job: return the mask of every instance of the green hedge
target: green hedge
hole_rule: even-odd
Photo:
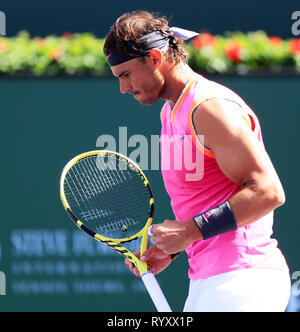
[[[49,76],[64,75],[92,75],[99,76],[108,74],[109,72],[106,60],[102,50],[104,39],[97,38],[91,33],[74,34],[65,33],[61,36],[48,36],[44,38],[30,36],[28,32],[22,31],[17,36],[8,38],[0,36],[0,75],[31,75],[38,76],[45,75]],[[196,71],[212,73],[233,73],[243,75],[260,72],[300,74],[300,39],[283,40],[278,37],[269,36],[263,31],[245,33],[228,32],[221,36],[214,36],[208,33],[202,33],[187,45],[190,58],[189,63]]]

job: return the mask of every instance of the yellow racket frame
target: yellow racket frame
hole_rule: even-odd
[[[99,150],[97,151],[92,151],[81,154],[75,157],[67,163],[62,172],[60,182],[60,197],[64,208],[74,223],[83,231],[96,240],[109,246],[125,257],[128,260],[135,265],[141,275],[149,270],[148,266],[145,262],[141,262],[131,251],[121,245],[123,243],[129,242],[138,238],[142,237],[140,249],[140,257],[144,253],[147,248],[148,238],[148,229],[151,225],[153,220],[154,206],[154,200],[149,182],[146,176],[136,163],[125,156],[119,153],[107,150]],[[108,156],[112,156],[127,163],[130,168],[136,171],[141,178],[150,195],[149,203],[150,209],[150,215],[145,225],[141,231],[131,237],[119,239],[113,239],[105,237],[88,229],[73,213],[67,200],[64,191],[64,183],[66,176],[71,168],[82,159],[99,155],[104,157]]]

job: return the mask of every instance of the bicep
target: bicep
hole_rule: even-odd
[[[242,116],[238,105],[228,102],[224,103],[217,100],[213,100],[206,103],[195,111],[193,116],[197,134],[204,135],[205,145],[209,147],[213,153],[219,167],[226,177],[235,183],[242,186],[250,182],[260,182],[269,177],[273,177],[276,173],[268,155],[265,150],[263,144],[260,142]]]

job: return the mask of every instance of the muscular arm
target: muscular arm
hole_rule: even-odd
[[[200,105],[193,113],[193,120],[196,133],[204,136],[204,143],[206,147],[210,148],[214,155],[217,163],[222,172],[233,182],[241,186],[240,190],[228,200],[236,219],[238,227],[247,225],[259,219],[284,203],[285,199],[285,195],[280,181],[269,157],[263,146],[251,130],[238,105],[231,102],[213,99]],[[178,223],[170,220],[167,220],[160,225],[153,228],[153,232],[155,235],[152,239],[155,244],[166,253],[173,253],[182,250],[195,241],[202,239],[202,235],[192,219],[182,223]]]
[[[211,149],[214,154],[217,163],[223,174],[233,182],[241,186],[240,190],[228,200],[235,215],[238,227],[244,226],[257,220],[284,203],[285,197],[283,189],[279,179],[271,161],[263,146],[258,140],[242,116],[239,106],[230,102],[221,102],[216,99],[213,99],[208,102],[200,106],[194,113],[195,128],[198,134],[204,135],[205,145]]]

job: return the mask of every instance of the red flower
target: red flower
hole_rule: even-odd
[[[215,37],[209,33],[203,33],[198,36],[194,38],[193,43],[195,48],[199,50],[203,48],[204,47],[209,47],[214,48],[216,45],[217,41]]]
[[[51,50],[50,57],[52,61],[57,61],[60,56],[62,55],[62,51],[58,49],[54,49],[52,52]]]
[[[43,38],[39,38],[36,40],[36,44],[39,49],[42,49],[45,45],[45,39]]]
[[[61,37],[67,39],[71,39],[72,35],[72,33],[71,33],[67,31],[68,32],[64,32]]]
[[[269,39],[269,40],[273,47],[274,46],[280,46],[282,44],[283,40],[281,37],[274,36],[270,36]]]
[[[300,39],[298,38],[294,38],[296,39],[291,40],[290,45],[290,52],[293,54],[300,56]]]
[[[237,63],[241,61],[241,52],[242,48],[240,43],[237,41],[233,40],[229,42],[225,49],[225,53],[230,60],[234,63]]]

